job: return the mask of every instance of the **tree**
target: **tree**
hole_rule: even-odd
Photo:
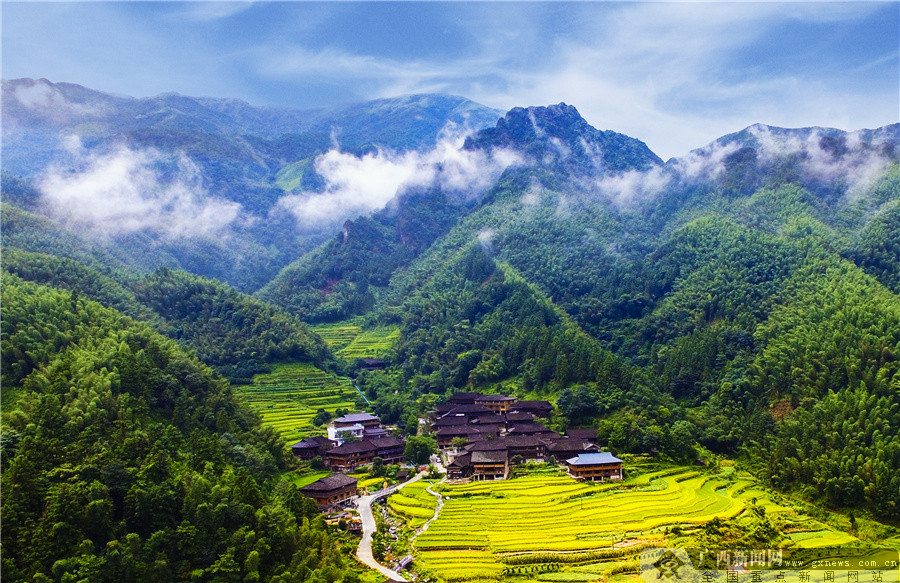
[[[372,462],[370,473],[371,476],[376,477],[381,477],[385,475],[385,469],[384,460],[380,457],[375,457]]]
[[[316,470],[320,470],[320,471],[325,469],[325,464],[323,458],[320,456],[315,456],[310,463],[310,467]]]
[[[452,447],[456,448],[460,448],[464,447],[470,443],[466,438],[462,437],[456,437],[451,440]]]
[[[405,450],[404,455],[410,462],[416,465],[423,465],[428,463],[432,454],[436,452],[436,444],[434,440],[430,438],[422,436],[412,436],[408,438]]]

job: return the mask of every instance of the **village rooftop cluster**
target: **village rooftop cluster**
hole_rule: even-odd
[[[453,395],[437,406],[421,424],[434,435],[449,480],[461,481],[506,479],[513,466],[531,461],[565,465],[569,474],[576,479],[595,481],[623,479],[622,460],[601,450],[596,429],[570,429],[563,435],[548,428],[540,421],[551,417],[554,405],[547,401],[519,401],[508,395],[461,392]],[[310,437],[290,446],[294,456],[307,462],[319,457],[333,474],[300,489],[305,495],[315,500],[323,511],[334,509],[351,501],[357,494],[357,479],[346,474],[373,463],[378,457],[385,464],[403,463],[406,440],[395,432],[383,427],[378,417],[369,413],[353,413],[334,419],[327,429],[327,436]]]

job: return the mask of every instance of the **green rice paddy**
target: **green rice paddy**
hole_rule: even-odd
[[[332,414],[339,408],[355,410],[358,394],[348,378],[325,372],[307,363],[276,364],[271,373],[255,375],[252,384],[234,387],[235,393],[242,398],[255,410],[261,414],[263,423],[280,431],[286,444],[292,444],[306,437],[323,433],[322,429],[311,425],[318,409],[322,408]]]
[[[354,320],[349,321],[315,326],[311,329],[321,336],[338,357],[351,361],[357,358],[382,358],[386,356],[399,338],[400,332],[398,326],[390,326],[368,329],[364,329]]]
[[[425,490],[434,483],[429,480],[421,480],[405,486],[401,490],[388,498],[388,506],[391,511],[404,518],[411,527],[416,528],[421,527],[426,522],[433,517],[437,502],[437,498]]]

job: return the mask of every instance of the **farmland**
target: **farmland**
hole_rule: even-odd
[[[356,319],[343,322],[313,326],[312,330],[321,336],[338,357],[348,361],[360,358],[384,358],[399,338],[399,328],[395,326],[390,326],[368,329],[364,329]]]
[[[712,476],[685,467],[648,473],[622,483],[595,484],[578,482],[565,476],[532,475],[510,480],[441,487],[445,503],[438,519],[415,542],[420,570],[447,581],[525,576],[542,580],[591,580],[632,569],[635,557],[642,548],[672,539],[670,532],[692,531],[716,518],[727,519],[757,513],[785,522],[808,520],[807,525],[797,524],[796,539],[806,539],[802,531],[818,531],[838,543],[853,540],[850,536],[829,531],[823,524],[796,516],[793,510],[778,503],[750,477],[738,477],[730,469]],[[414,502],[403,498],[394,509],[400,513],[408,513]]]
[[[436,497],[425,490],[434,483],[429,480],[421,480],[404,487],[401,491],[390,496],[388,500],[388,506],[392,512],[404,518],[412,528],[418,528],[425,524],[434,514],[437,503]]]
[[[286,443],[291,444],[319,432],[311,423],[318,409],[322,408],[331,413],[340,408],[355,409],[356,390],[352,386],[349,379],[322,371],[307,363],[276,364],[272,372],[254,376],[252,384],[233,388],[235,393],[245,400],[253,409],[259,412],[265,425],[269,425],[280,431]]]

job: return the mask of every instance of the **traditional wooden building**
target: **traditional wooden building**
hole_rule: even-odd
[[[477,395],[475,398],[475,404],[484,406],[486,407],[495,413],[504,413],[510,410],[516,400],[515,398],[505,395]]]
[[[467,425],[443,427],[439,429],[435,432],[438,447],[443,449],[452,446],[452,443],[455,438],[461,438],[466,439],[470,443],[496,437],[498,432],[490,428],[481,429],[475,425],[467,424]]]
[[[511,426],[508,431],[508,435],[525,435],[542,436],[548,439],[552,437],[559,437],[559,434],[549,429],[541,423],[522,423]]]
[[[467,405],[476,403],[476,397],[479,396],[477,393],[469,392],[459,392],[452,395],[447,399],[447,403],[455,405]]]
[[[517,456],[521,457],[525,461],[542,461],[546,459],[547,455],[547,444],[536,436],[518,435],[520,436],[510,435],[503,438],[508,446],[508,451],[510,458]]]
[[[464,415],[456,415],[446,414],[436,419],[432,424],[432,426],[435,430],[443,427],[464,425],[468,424],[468,418]]]
[[[318,480],[299,489],[304,496],[314,500],[322,512],[350,501],[357,493],[357,479],[341,474],[335,474]]]
[[[565,432],[567,437],[572,438],[586,440],[599,445],[598,432],[596,428],[587,428],[585,429],[569,429]]]
[[[533,414],[534,416],[546,419],[549,418],[553,410],[553,405],[547,401],[533,400],[535,401],[518,401],[511,407],[511,411],[526,412]]]
[[[446,467],[448,479],[461,479],[471,476],[474,470],[471,459],[472,453],[470,452],[465,452],[456,456]]]
[[[291,451],[296,458],[303,460],[311,460],[318,456],[324,456],[325,452],[333,448],[337,444],[323,436],[314,436],[303,440],[290,446]]]
[[[387,464],[392,464],[401,462],[403,458],[406,444],[405,440],[397,437],[390,437],[385,437],[368,440],[376,449],[374,457],[379,457]]]
[[[366,440],[349,442],[327,451],[325,456],[327,464],[332,470],[343,472],[349,472],[362,465],[371,463],[376,455],[377,449],[370,441]]]
[[[599,452],[598,446],[584,439],[566,438],[563,438],[550,441],[547,446],[547,456],[551,455],[557,460],[566,460],[577,456],[583,453]]]
[[[571,475],[578,479],[597,481],[616,480],[620,480],[623,478],[622,467],[622,461],[608,452],[601,452],[599,453],[585,453],[566,460],[566,464]]]
[[[334,419],[332,425],[336,428],[340,428],[349,427],[357,424],[361,425],[365,428],[378,427],[381,425],[380,420],[378,417],[369,413],[353,413]]]
[[[534,415],[527,412],[511,411],[505,414],[506,422],[508,428],[517,424],[528,423],[533,423],[536,419]]]
[[[508,455],[506,451],[476,451],[471,453],[471,461],[473,468],[473,475],[475,480],[486,480],[503,479],[507,476],[509,469]]]
[[[469,422],[482,417],[486,417],[494,415],[491,409],[479,404],[468,404],[464,405],[457,405],[446,414],[448,416],[464,416]]]

